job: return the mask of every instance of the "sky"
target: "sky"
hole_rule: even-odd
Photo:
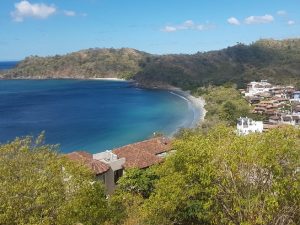
[[[192,53],[222,49],[240,42],[248,44],[262,38],[286,39],[300,37],[300,0],[0,0],[0,60],[20,60],[27,56],[34,55],[44,56],[67,53],[89,48],[117,48],[128,47],[155,54],[184,53]]]

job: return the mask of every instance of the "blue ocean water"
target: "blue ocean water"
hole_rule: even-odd
[[[155,132],[162,132],[168,135],[181,127],[189,126],[193,117],[193,110],[187,101],[167,91],[142,89],[135,87],[132,83],[126,82],[91,80],[0,80],[0,142],[4,143],[19,136],[32,135],[38,135],[41,131],[46,131],[46,143],[53,144],[60,144],[61,151],[66,153],[76,150],[85,150],[92,153],[99,152],[149,138]]]
[[[16,67],[16,65],[20,62],[18,61],[0,61],[0,71],[5,70],[11,69],[15,67]]]

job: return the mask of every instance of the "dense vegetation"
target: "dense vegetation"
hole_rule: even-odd
[[[118,202],[117,212],[123,207],[125,213],[114,224],[158,224],[162,225],[177,224],[289,224],[300,224],[300,175],[298,169],[300,165],[299,140],[299,131],[292,128],[279,129],[263,134],[255,134],[245,137],[237,136],[232,129],[221,126],[211,130],[206,134],[188,132],[174,143],[175,153],[167,158],[166,162],[159,167],[150,169],[152,176],[147,172],[130,171],[121,182],[120,188],[112,198]],[[150,195],[146,197],[137,190],[145,190],[145,187],[149,187]],[[153,177],[153,170],[158,175]],[[126,185],[122,185],[124,181]]]
[[[107,219],[109,214],[109,210],[105,196],[103,185],[99,182],[96,182],[92,173],[87,168],[69,161],[56,152],[57,148],[54,146],[44,145],[41,137],[36,140],[29,137],[22,139],[18,139],[7,144],[0,145],[0,224],[11,225],[35,224],[44,225],[68,225],[81,222],[88,225],[97,224],[103,224]]]
[[[136,50],[123,48],[118,50],[114,49],[92,49],[84,50],[62,56],[58,55],[51,57],[42,57],[34,56],[28,57],[24,60],[14,69],[8,72],[4,77],[19,78],[39,78],[43,79],[48,78],[86,78],[107,77],[130,78],[135,74],[140,71],[140,66],[146,59],[148,55],[147,53],[140,52]]]
[[[170,85],[192,90],[200,86],[207,86],[208,84],[219,85],[230,81],[242,87],[247,81],[262,79],[267,79],[273,83],[290,84],[300,86],[300,39],[290,39],[281,41],[269,40],[261,40],[249,45],[240,44],[221,50],[189,55],[185,54],[173,55],[152,55],[132,49],[91,49],[69,54],[64,56],[44,57],[29,57],[20,63],[17,68],[3,74],[2,77],[7,78],[64,78],[68,77],[79,78],[108,77],[130,78],[134,77],[136,81],[145,86],[161,86]]]
[[[244,136],[237,136],[233,129],[218,125],[207,133],[191,132],[186,132],[173,143],[174,152],[161,165],[145,170],[130,169],[120,180],[118,189],[110,198],[105,198],[102,186],[92,178],[91,174],[84,168],[68,161],[53,151],[53,147],[44,145],[29,139],[18,139],[8,144],[0,146],[0,224],[98,224],[155,225],[184,224],[188,225],[197,224],[279,224],[300,224],[300,134],[299,130],[289,127],[273,130],[267,133]]]
[[[203,53],[199,53],[192,55],[169,55],[154,57],[136,77],[136,81],[146,84],[150,84],[155,83],[159,85],[165,83],[183,88],[192,90],[200,86],[206,86],[209,84],[218,85],[230,82],[237,84],[239,86],[243,86],[248,82],[253,80],[266,79],[274,83],[287,84],[299,82],[300,76],[300,38],[280,41],[270,40],[261,40],[249,45],[239,44],[222,50]]]
[[[237,118],[241,117],[250,116],[250,107],[248,103],[242,96],[240,92],[233,87],[229,85],[221,86],[215,86],[201,87],[195,90],[194,94],[202,96],[206,102],[205,108],[206,112],[205,119],[201,124],[200,129],[208,130],[212,127],[221,123],[232,126],[236,124]]]

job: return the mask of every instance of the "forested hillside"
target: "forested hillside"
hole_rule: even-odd
[[[140,71],[140,66],[146,59],[149,54],[132,49],[122,48],[124,49],[90,49],[72,53],[63,56],[57,55],[53,57],[45,57],[31,56],[26,58],[14,69],[8,72],[3,76],[7,78],[36,78],[40,79],[53,78],[82,78],[111,77],[126,78],[132,76]]]
[[[186,89],[192,89],[196,87],[211,84],[218,85],[228,82],[232,82],[242,86],[248,81],[262,79],[267,79],[275,83],[293,83],[298,82],[300,78],[300,39],[295,39],[291,40],[278,41],[272,40],[261,40],[249,45],[240,44],[218,51],[214,51],[203,53],[199,53],[192,55],[170,55],[155,57],[146,66],[135,78],[140,82],[145,84],[154,82],[158,84],[166,83]]]
[[[290,39],[281,41],[271,40],[261,40],[249,45],[245,45],[240,43],[232,47],[217,51],[213,51],[189,55],[185,54],[157,55],[153,55],[132,49],[94,49],[84,50],[62,56],[46,57],[28,57],[23,61],[14,69],[1,75],[4,78],[87,78],[104,77],[133,78],[139,83],[146,86],[158,86],[171,85],[187,89],[193,89],[199,86],[210,84],[218,85],[228,82],[237,83],[240,87],[250,80],[267,79],[274,83],[292,84],[300,86],[300,39]]]

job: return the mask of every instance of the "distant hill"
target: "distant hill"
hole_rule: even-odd
[[[20,62],[15,69],[9,71],[2,75],[5,78],[46,79],[47,78],[83,78],[109,77],[124,78],[131,77],[140,71],[141,66],[150,54],[127,48],[117,49],[89,49],[64,55],[58,55],[51,57],[45,57],[31,56]]]
[[[210,84],[214,84],[218,85],[228,82],[232,82],[242,86],[247,82],[252,80],[265,79],[275,83],[290,83],[294,84],[300,81],[300,39],[278,41],[272,40],[260,40],[250,45],[238,44],[232,47],[217,51],[212,51],[204,53],[199,53],[191,55],[169,55],[154,57],[135,77],[137,81],[146,84],[155,82],[159,84],[166,83],[188,89],[192,89],[199,86]]]
[[[267,79],[272,82],[289,84],[290,83],[300,86],[300,39],[290,39],[278,41],[270,39],[271,40],[260,40],[250,45],[246,45],[239,43],[235,46],[220,50],[194,54],[190,55],[186,54],[154,55],[132,49],[89,49],[61,56],[47,57],[28,57],[23,61],[14,69],[1,75],[4,78],[82,78],[105,77],[133,78],[139,83],[146,86],[158,86],[171,85],[187,89],[192,89],[202,85],[213,84],[222,84],[228,82],[236,83],[240,86],[251,80]]]

